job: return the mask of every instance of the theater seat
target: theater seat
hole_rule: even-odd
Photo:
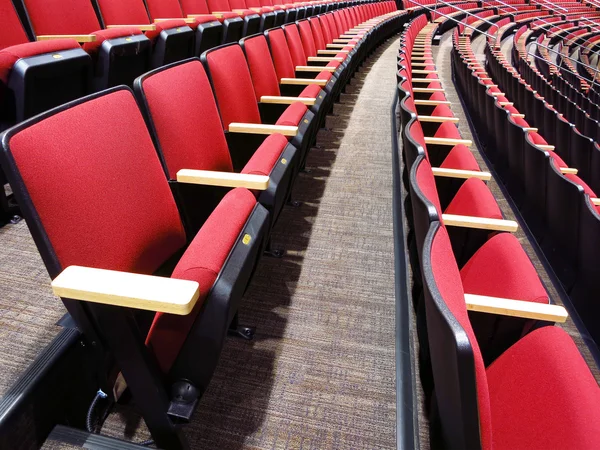
[[[103,363],[113,360],[123,375],[139,412],[145,420],[158,448],[183,448],[180,431],[176,430],[168,413],[188,421],[210,380],[230,324],[237,330],[237,308],[262,252],[268,228],[268,213],[249,190],[238,187],[225,196],[196,235],[186,234],[177,205],[132,92],[124,86],[91,96],[56,109],[21,124],[2,136],[3,149],[0,156],[53,282],[54,293],[63,296],[65,305],[82,333],[102,343],[89,357],[98,359],[99,379],[115,370]],[[135,302],[117,300],[105,288],[116,289],[128,289],[128,294],[115,294],[119,299],[135,297]],[[85,279],[97,288],[79,285],[77,300],[72,299],[72,285]],[[157,286],[149,297],[142,292],[147,285]],[[199,207],[204,199],[195,198]]]
[[[212,180],[214,186],[203,184],[195,186],[178,182],[178,172],[184,169],[210,171],[216,176],[221,172],[269,176],[267,187],[254,191],[259,202],[269,210],[272,225],[276,220],[290,194],[292,175],[298,163],[296,148],[289,144],[287,138],[279,133],[261,137],[252,147],[246,146],[242,149],[228,146],[217,107],[208,78],[201,62],[196,59],[152,71],[137,79],[134,86],[137,97],[147,120],[173,190],[182,201],[183,216],[189,221],[191,230],[198,230],[229,188],[228,180]],[[206,198],[202,206],[198,207],[196,198]]]

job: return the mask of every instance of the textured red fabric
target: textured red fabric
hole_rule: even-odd
[[[461,276],[465,292],[472,294],[484,295],[542,303],[548,303],[548,295],[542,284],[534,267],[516,237],[510,233],[499,233],[488,240],[469,260],[461,270]]]
[[[440,166],[442,168],[450,168],[466,170],[480,171],[480,168],[471,150],[463,144],[458,145],[453,147],[448,154]]]
[[[524,119],[520,117],[512,117],[513,122],[518,125],[522,127],[529,127],[529,126],[528,122]]]
[[[515,344],[488,367],[487,372],[493,429],[493,449],[526,449],[530,450],[565,449],[589,449],[600,448],[600,390],[588,367],[571,338],[560,327],[548,326],[531,332]]]
[[[325,44],[333,43],[332,42],[333,38],[329,27],[327,23],[327,22],[326,18],[322,15],[317,18],[321,27],[321,30],[324,38]]]
[[[27,43],[6,48],[0,51],[0,81],[6,84],[10,72],[15,63],[20,59],[42,54],[80,48],[80,46],[77,41],[70,39],[56,39],[58,40],[43,41]]]
[[[307,64],[307,59],[297,27],[295,24],[288,24],[283,26],[286,38],[294,66],[299,66]]]
[[[285,35],[282,29],[279,28],[268,31],[269,44],[278,79],[278,81],[284,78],[295,78],[295,67],[287,43]]]
[[[276,96],[280,95],[279,83],[277,75],[266,39],[263,34],[250,38],[244,39],[244,49],[254,88],[257,101],[264,95]]]
[[[306,56],[317,56],[317,49],[315,45],[314,39],[310,24],[307,20],[303,20],[298,22],[298,26],[301,39]]]
[[[159,18],[182,18],[184,17],[182,9],[180,4],[178,0],[146,0],[148,11],[152,20]]]
[[[493,195],[487,186],[482,180],[475,178],[468,178],[461,186],[444,212],[450,214],[480,217],[498,219],[502,219],[502,213]]]
[[[177,355],[196,319],[208,294],[219,274],[228,256],[239,237],[242,230],[256,204],[256,200],[252,193],[246,189],[236,188],[225,195],[223,199],[204,224],[178,263],[172,275],[173,278],[195,281],[199,283],[201,296],[191,313],[185,316],[157,313],[148,335],[146,343],[152,348],[157,357],[160,366],[165,373],[169,371]]]
[[[492,422],[486,372],[480,349],[469,320],[464,297],[464,292],[460,280],[460,276],[447,232],[444,227],[440,227],[437,232],[432,244],[431,255],[431,266],[437,287],[446,305],[452,314],[457,320],[465,332],[472,347],[474,360],[479,418],[480,422],[480,433],[482,448],[487,450],[491,449],[492,435]]]
[[[458,128],[454,123],[450,122],[444,122],[439,126],[437,130],[434,134],[434,137],[443,138],[457,139],[461,139],[462,137],[459,132]]]
[[[191,62],[164,70],[146,78],[143,83],[143,91],[167,167],[169,179],[175,179],[178,171],[185,168],[190,169],[231,172],[233,168],[227,143],[223,132],[223,128],[209,82],[201,62],[196,59]]]
[[[0,16],[2,19],[2,25],[0,28],[0,50],[12,46],[22,44],[28,42],[28,38],[11,1],[12,0],[0,0]]]
[[[96,40],[93,42],[83,44],[83,49],[87,52],[91,54],[96,53],[99,49],[104,41],[117,38],[131,36],[140,35],[143,33],[137,28],[129,28],[124,28],[110,29],[102,30],[91,33],[96,36]]]
[[[436,101],[447,101],[446,97],[445,97],[444,93],[440,92],[434,92],[429,98],[429,100]],[[430,76],[426,77],[429,78],[429,77]]]
[[[321,94],[321,88],[317,85],[310,85],[303,89],[303,90],[300,95],[300,97],[316,98]]]
[[[554,152],[550,151],[552,152],[548,152],[552,161],[555,165],[555,166],[559,168],[564,167],[568,167],[568,166],[560,156]]]
[[[10,147],[32,200],[61,266],[77,265],[151,274],[176,251],[185,245],[185,237],[178,211],[147,129],[133,96],[128,91],[119,91],[66,110],[25,129],[11,138]]]
[[[233,122],[252,123],[261,123],[260,115],[250,73],[240,45],[231,45],[207,53],[207,59],[214,90],[221,116],[225,129]]]
[[[143,1],[137,0],[98,0],[99,9],[105,25],[135,25],[148,24],[150,23],[148,15]]]
[[[39,35],[89,34],[98,30],[101,28],[96,16],[95,12],[90,1],[86,0],[24,0],[35,34]]]
[[[278,161],[283,151],[288,143],[288,139],[284,136],[277,133],[268,136],[250,159],[241,172],[245,174],[265,175],[269,175]]]
[[[180,4],[184,14],[186,16],[190,14],[210,14],[210,11],[206,2],[206,0],[180,0]]]
[[[208,7],[211,12],[226,11],[231,11],[231,8],[229,4],[228,0],[207,0]]]
[[[277,121],[276,123],[277,125],[298,126],[307,110],[307,106],[300,102],[294,102],[286,108],[286,109]]]
[[[426,159],[422,159],[417,169],[416,176],[417,184],[422,193],[435,207],[440,218],[442,215],[442,210],[439,199],[435,182],[435,179],[429,163]]]
[[[531,140],[534,144],[541,145],[545,145],[548,143],[547,142],[539,133],[535,132],[529,132],[529,136]]]
[[[312,32],[315,44],[317,50],[322,50],[326,48],[325,40],[321,26],[318,18],[313,17],[309,18],[309,22]]]
[[[454,117],[454,115],[452,111],[448,105],[440,104],[435,107],[432,112],[431,115],[437,117]]]

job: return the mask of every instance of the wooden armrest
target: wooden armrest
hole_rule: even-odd
[[[302,97],[277,96],[276,96],[261,96],[260,101],[261,103],[274,104],[291,104],[296,102],[300,102],[308,106],[313,106],[316,102],[316,98]]]
[[[37,41],[43,41],[61,39],[73,39],[80,43],[88,43],[96,41],[96,35],[39,35],[37,37]]]
[[[470,146],[472,145],[472,141],[467,139],[440,138],[434,137],[425,137],[424,139],[426,144],[441,145],[448,145],[453,146],[461,144],[463,145]]]
[[[337,71],[335,67],[315,66],[296,66],[295,70],[299,72],[319,72],[324,71],[333,72]]]
[[[269,177],[263,175],[243,174],[228,172],[224,172],[200,170],[182,169],[177,172],[177,181],[183,183],[215,186],[228,187],[242,187],[255,190],[267,190],[269,183]]]
[[[354,45],[352,44],[346,44],[348,45],[340,44],[327,44],[327,48],[338,49],[343,49],[344,47],[349,46],[354,47]]]
[[[344,34],[339,36],[340,39],[347,39],[351,40],[355,39],[360,36]]]
[[[538,128],[532,127],[524,127],[523,130],[533,132],[538,132]]]
[[[502,92],[490,92],[491,96],[496,96],[494,97],[501,96],[505,96],[506,94]]]
[[[432,171],[435,176],[464,179],[472,178],[476,178],[487,181],[491,179],[491,174],[488,172],[475,171],[467,170],[456,169],[442,168],[432,168]]]
[[[69,266],[51,282],[54,294],[63,298],[152,311],[181,315],[187,315],[192,311],[199,297],[199,284],[193,281],[115,271],[77,266]]]
[[[562,174],[571,174],[575,175],[578,173],[578,169],[574,168],[564,167],[559,168],[559,169]]]
[[[213,15],[220,18],[221,17],[222,17],[226,14],[231,14],[229,13],[233,12],[236,14],[241,15],[244,13],[240,10],[236,10],[238,11],[217,11],[210,13]]]
[[[595,206],[600,206],[600,198],[590,198],[590,199]]]
[[[455,117],[435,116],[418,115],[418,120],[421,122],[426,122],[439,123],[450,122],[455,123],[459,122],[459,118]]]
[[[434,106],[442,104],[447,105],[451,105],[451,102],[447,101],[429,100],[425,100],[415,99],[414,101],[415,105],[432,105]]]
[[[435,70],[423,70],[415,69],[417,70],[412,70],[412,73],[423,74],[429,74],[433,73],[435,74],[439,73]]]
[[[236,133],[263,134],[270,134],[279,133],[285,136],[296,136],[298,132],[298,127],[296,126],[271,125],[267,124],[232,123],[230,123],[228,128],[229,132]]]
[[[446,214],[442,214],[442,218],[446,226],[454,226],[466,228],[471,228],[488,230],[497,231],[516,232],[518,228],[517,222],[509,220],[494,219],[469,216]]]
[[[196,23],[196,20],[197,19],[188,17],[189,18],[156,18],[154,21],[155,23],[164,21],[177,20],[182,20],[187,24],[192,24]]]
[[[350,43],[350,41],[353,39],[344,39],[336,38],[338,39],[333,39],[333,43],[341,44]]]
[[[554,145],[540,144],[533,144],[537,147],[543,150],[549,151],[553,151],[555,150],[555,146]]]
[[[187,18],[194,19],[196,18],[201,19],[209,18],[213,18],[217,17],[212,14],[189,14],[188,13]]]
[[[340,57],[327,57],[311,56],[313,57],[308,57],[307,60],[309,62],[323,62],[340,61],[340,62],[344,61],[344,58]]]
[[[521,118],[525,118],[525,115],[521,113],[510,113],[511,118],[512,117]]]
[[[568,314],[564,307],[557,305],[546,304],[527,301],[485,296],[465,293],[464,295],[468,311],[474,311],[521,318],[540,320],[559,323],[564,323],[568,317]]]
[[[441,88],[423,88],[415,87],[414,89],[413,87],[413,92],[419,93],[430,93],[441,92],[445,92],[445,89]]]
[[[512,106],[515,104],[512,102],[504,101],[503,102],[499,102],[497,103],[501,106]]]
[[[136,28],[140,30],[141,31],[154,31],[156,30],[156,26],[152,24],[149,25],[147,24],[145,25],[109,25],[105,28],[109,29],[128,28]]]
[[[419,78],[418,78],[414,78],[411,80],[413,84],[416,83],[425,83],[440,82],[440,80],[438,79]]]
[[[296,78],[282,78],[279,84],[288,85],[308,85],[315,84],[320,86],[324,86],[327,84],[327,80],[314,79]]]
[[[347,52],[349,51],[340,49],[338,50],[319,50],[317,51],[318,55],[336,55],[339,53],[349,53]]]

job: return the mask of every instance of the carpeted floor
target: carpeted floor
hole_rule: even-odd
[[[41,351],[59,332],[61,328],[55,324],[66,312],[61,301],[51,294],[50,279],[24,221],[17,224],[8,224],[0,229],[0,368],[0,397],[4,394]]]
[[[193,449],[395,449],[395,343],[391,151],[389,113],[395,81],[394,69],[398,40],[392,39],[379,48],[356,76],[328,123],[331,131],[321,131],[318,140],[319,147],[312,150],[307,164],[313,171],[299,176],[294,196],[305,203],[299,208],[286,207],[275,230],[275,241],[289,252],[283,259],[263,258],[241,309],[241,322],[257,326],[256,339],[251,343],[231,339],[227,341],[220,364],[192,422],[184,429]],[[147,437],[147,431],[129,407],[119,407],[109,416],[101,433],[137,441]]]

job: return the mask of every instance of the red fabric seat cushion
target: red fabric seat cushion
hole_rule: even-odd
[[[452,111],[449,106],[444,104],[440,104],[435,107],[432,112],[431,115],[435,117],[454,117],[454,115]]]
[[[10,72],[16,62],[20,59],[43,54],[80,48],[79,43],[72,39],[56,39],[58,40],[41,41],[22,44],[13,46],[0,50],[0,81],[6,84]]]
[[[245,174],[265,175],[268,176],[277,162],[283,151],[288,144],[287,138],[281,134],[277,133],[268,136],[245,166],[241,172]]]
[[[555,326],[549,326],[533,331],[518,341],[487,368],[487,373],[493,433],[493,448],[500,450],[526,449],[530,450],[565,449],[587,449],[600,448],[600,389],[574,342],[563,329]]]
[[[488,240],[469,260],[461,270],[461,276],[465,293],[507,298],[540,303],[548,303],[548,295],[541,282],[533,265],[516,237],[510,233],[499,233]]]
[[[443,122],[438,128],[433,137],[444,138],[457,139],[461,139],[462,137],[459,132],[458,128],[454,123],[450,122]]]
[[[208,294],[219,274],[228,256],[236,242],[256,203],[255,197],[248,189],[236,188],[225,195],[193,240],[178,263],[171,277],[199,282],[200,288],[200,298],[191,313],[185,316],[157,313],[148,335],[146,343],[152,348],[157,357],[160,366],[165,373],[169,371],[195,320]]]
[[[482,180],[475,178],[468,178],[462,185],[444,212],[450,214],[471,216],[498,219],[502,219],[502,213],[493,195],[487,186]]]
[[[460,144],[453,147],[448,154],[440,166],[442,168],[449,168],[467,170],[480,171],[480,168],[471,150],[463,144]]]
[[[444,93],[440,92],[434,92],[429,98],[429,100],[442,101],[447,101],[446,97],[445,97]],[[429,78],[428,76],[427,78]]]
[[[316,98],[321,94],[321,90],[320,86],[316,85],[308,85],[307,87],[303,89],[303,90],[299,96],[301,97]]]
[[[298,126],[307,111],[307,106],[300,102],[294,102],[286,108],[284,112],[277,121],[276,125],[294,126]]]
[[[137,28],[133,27],[129,28],[116,28],[114,29],[100,30],[90,34],[97,36],[94,42],[85,43],[82,48],[87,52],[91,54],[96,53],[101,46],[104,41],[116,38],[132,36],[136,35],[140,35],[143,33]]]

